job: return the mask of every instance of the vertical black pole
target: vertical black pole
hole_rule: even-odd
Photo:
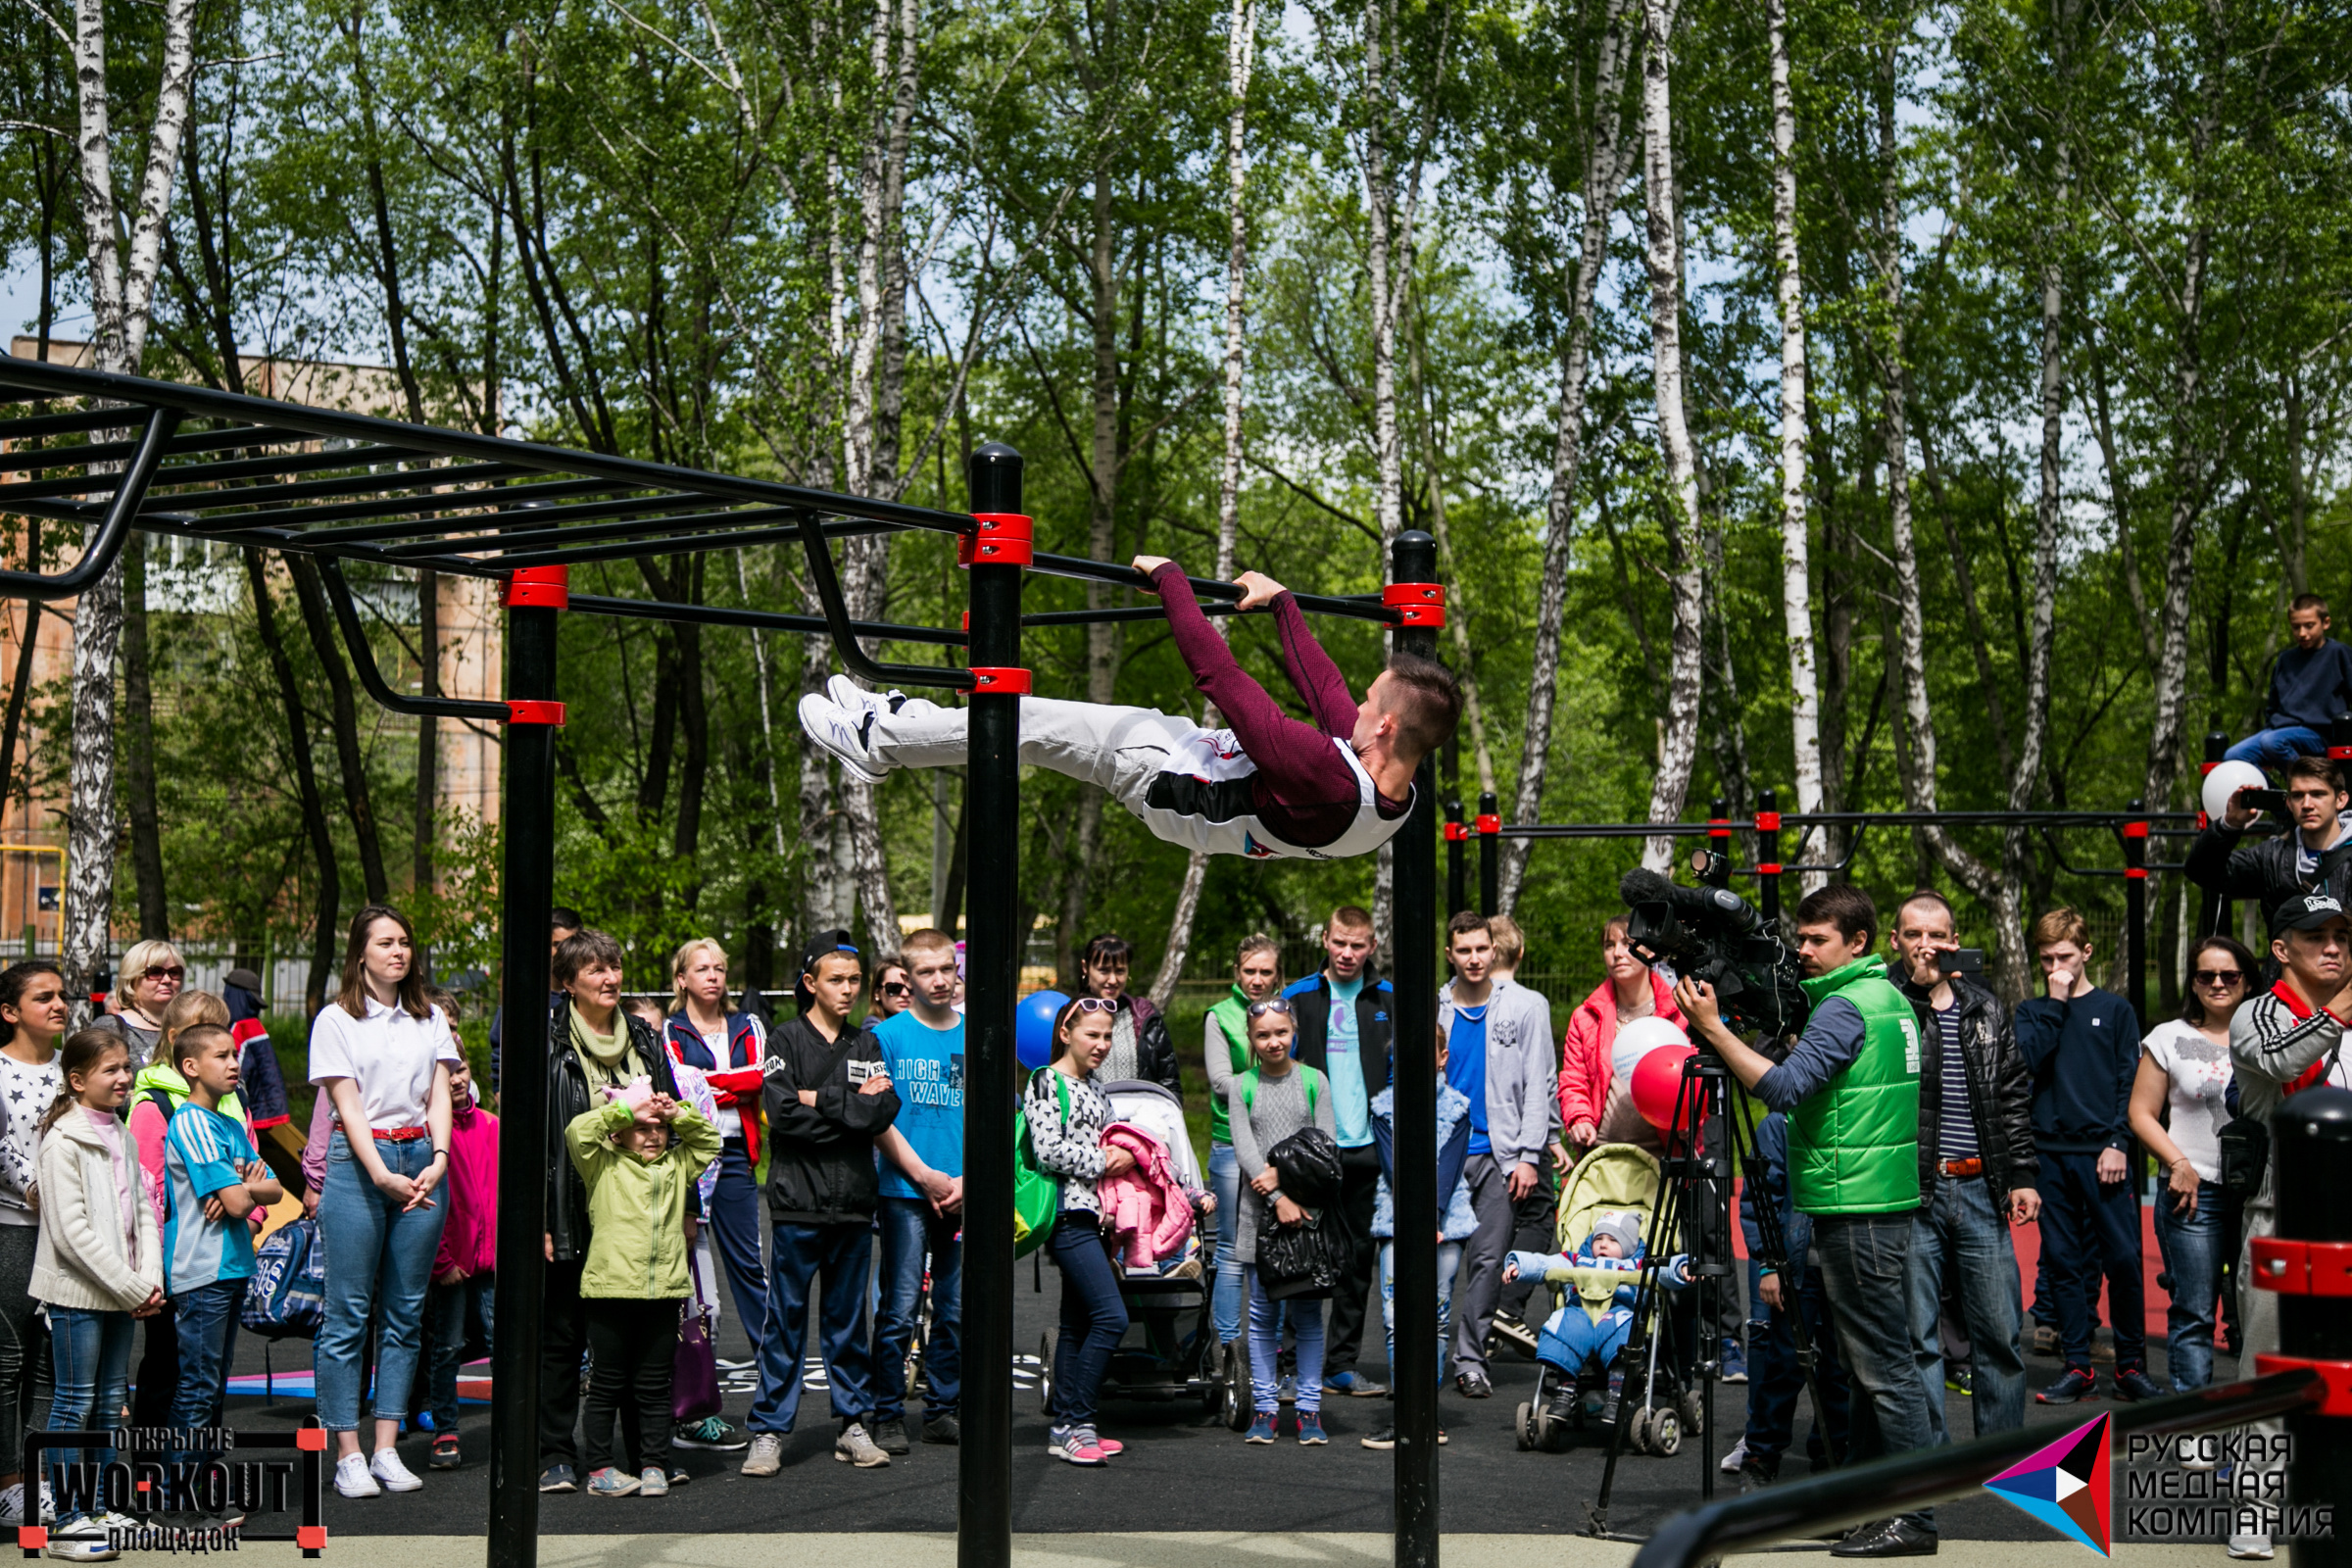
[[[2147,1020],[2145,965],[2146,949],[2147,884],[2146,858],[2148,822],[2134,818],[2124,825],[2123,840],[2126,861],[2127,921],[2125,946],[2128,997],[2144,1029]],[[2144,802],[2135,799],[2126,808],[2135,816],[2144,809]]]
[[[1777,928],[1781,911],[1780,816],[1777,807],[1777,792],[1768,788],[1759,790],[1755,816],[1757,864],[1759,891],[1759,912],[1768,927]]]
[[[2198,939],[2224,931],[2230,919],[2229,900],[2218,891],[2200,889],[2195,933]],[[2208,731],[2204,739],[2204,753],[2200,770],[2200,780],[2225,759],[2229,743],[2228,734],[2220,731]],[[2200,798],[2196,826],[2200,833],[2211,826]]]
[[[554,856],[557,651],[565,567],[519,571],[508,589],[506,695],[514,716],[507,728],[504,762],[501,978],[501,1147],[499,1164],[500,1219],[494,1301],[493,1414],[488,1558],[489,1568],[534,1568],[539,1535],[539,1361],[545,1280],[542,1239],[546,1229],[548,975]]]
[[[1466,840],[1468,835],[1463,816],[1463,807],[1459,798],[1448,798],[1445,804],[1445,822],[1444,831],[1446,847],[1446,909],[1449,916],[1465,908],[1466,891]]]
[[[1494,792],[1481,793],[1477,824],[1480,863],[1480,912],[1490,916],[1499,912],[1499,826],[1498,803]],[[1430,639],[1434,657],[1434,632],[1424,632]]]
[[[1711,799],[1708,825],[1708,847],[1713,857],[1706,880],[1710,886],[1728,889],[1730,884],[1730,870],[1733,858],[1733,836],[1728,818],[1729,803],[1723,796]]]
[[[2329,1268],[2311,1244],[2333,1244],[2332,1250],[2352,1242],[2352,1209],[2341,1199],[2352,1183],[2352,1092],[2322,1085],[2290,1097],[2270,1119],[2276,1158],[2273,1176],[2278,1203],[2275,1249],[2302,1254],[2306,1272],[2256,1263],[2257,1277],[2304,1290],[2283,1289],[2278,1297],[2278,1354],[2293,1363],[2352,1361],[2352,1297],[2325,1294],[2326,1284],[2341,1285],[2342,1263]],[[2292,1445],[2287,1477],[2287,1504],[2309,1508],[2341,1503],[2344,1478],[2352,1475],[2352,1415],[2305,1410],[2287,1418]],[[2338,1524],[2331,1538],[2294,1539],[2289,1552],[2294,1568],[2339,1568],[2352,1563],[2352,1533]]]
[[[1396,1263],[1394,1397],[1398,1439],[1395,1454],[1395,1562],[1397,1568],[1438,1568],[1440,1546],[1438,1397],[1442,1372],[1438,1340],[1436,1236],[1438,1225],[1436,1116],[1437,925],[1435,767],[1424,760],[1415,783],[1411,811],[1393,842],[1394,898]],[[1399,534],[1393,546],[1392,578],[1397,584],[1436,582],[1436,545],[1430,534],[1413,529]],[[1495,807],[1491,794],[1481,800],[1482,907],[1493,909],[1492,835],[1483,831]],[[1436,628],[1413,625],[1395,632],[1396,650],[1436,658]]]
[[[977,691],[969,701],[966,1026],[964,1250],[962,1275],[962,1441],[958,1451],[957,1535],[959,1568],[1007,1568],[1010,1556],[1013,1241],[1011,1147],[1015,1097],[1014,1011],[1019,955],[1019,696]],[[1019,622],[1023,565],[975,563],[969,567],[970,662],[974,668],[1016,669],[1022,665]],[[1009,446],[990,442],[972,453],[968,476],[970,506],[979,514],[1019,514],[1022,507],[1023,459]]]

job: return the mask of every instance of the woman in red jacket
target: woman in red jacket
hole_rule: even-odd
[[[1613,1081],[1611,1052],[1619,1026],[1653,1015],[1685,1029],[1687,1022],[1674,1002],[1670,986],[1634,956],[1628,943],[1629,919],[1620,913],[1604,923],[1601,956],[1608,977],[1573,1011],[1567,1024],[1558,1092],[1561,1122],[1570,1145],[1580,1150],[1593,1146],[1606,1117]]]

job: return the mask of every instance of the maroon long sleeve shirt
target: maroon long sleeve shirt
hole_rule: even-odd
[[[1343,676],[1308,629],[1293,596],[1286,592],[1273,599],[1272,610],[1288,677],[1315,719],[1312,724],[1291,716],[1240,664],[1204,615],[1180,566],[1168,562],[1152,572],[1152,585],[1160,594],[1174,641],[1200,691],[1213,704],[1255,768],[1250,784],[1253,810],[1271,833],[1301,849],[1315,849],[1341,838],[1361,807],[1357,773],[1340,750],[1352,733],[1358,708]],[[1383,819],[1401,815],[1408,806],[1375,793],[1376,808]]]

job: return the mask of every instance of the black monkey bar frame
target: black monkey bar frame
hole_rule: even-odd
[[[968,916],[966,1149],[1009,1151],[1016,1089],[1013,1021],[1020,949],[1017,842],[1022,627],[1154,618],[1154,606],[1023,614],[1025,571],[1146,589],[1133,567],[1035,552],[1022,502],[1021,455],[992,442],[969,460],[969,514],[0,356],[0,512],[83,525],[82,558],[61,572],[0,571],[0,594],[43,601],[82,594],[114,565],[129,531],[314,556],[342,638],[368,696],[392,712],[506,723],[502,936],[504,1038],[518,1084],[546,1078],[548,1048],[537,994],[553,897],[558,618],[567,612],[827,635],[844,667],[870,682],[970,692],[970,806],[989,830],[973,834]],[[1438,1558],[1435,1128],[1436,910],[1434,765],[1426,761],[1396,848],[1399,1267],[1396,1560],[1406,1568],[1435,1568]],[[492,1568],[534,1568],[539,1536],[537,1420],[548,1128],[545,1097],[522,1094],[505,1104],[488,1560]],[[973,1157],[966,1173],[964,1429],[957,1479],[959,1568],[1005,1568],[1010,1557],[1012,1213],[1009,1158]],[[394,691],[374,662],[346,564],[466,574],[500,581],[507,614],[505,700],[421,699]],[[567,568],[578,564],[792,542],[802,545],[818,616],[570,594]],[[952,534],[970,576],[964,631],[851,619],[829,552],[832,538],[907,528]],[[1434,658],[1445,608],[1431,536],[1408,531],[1393,542],[1393,586],[1373,597],[1297,596],[1302,611],[1391,626],[1398,649]],[[870,639],[965,649],[963,665],[881,663],[862,645]],[[1233,613],[1236,584],[1192,578],[1210,613]]]

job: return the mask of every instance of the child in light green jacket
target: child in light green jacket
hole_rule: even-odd
[[[682,1304],[690,1290],[685,1230],[688,1197],[702,1171],[719,1157],[721,1139],[711,1122],[640,1080],[604,1104],[573,1119],[565,1130],[568,1152],[587,1188],[591,1237],[580,1285],[592,1363],[586,1405],[585,1451],[592,1496],[666,1495],[672,1413],[671,1375]],[[641,1452],[626,1466],[615,1464],[613,1426],[625,1398],[637,1406]]]

